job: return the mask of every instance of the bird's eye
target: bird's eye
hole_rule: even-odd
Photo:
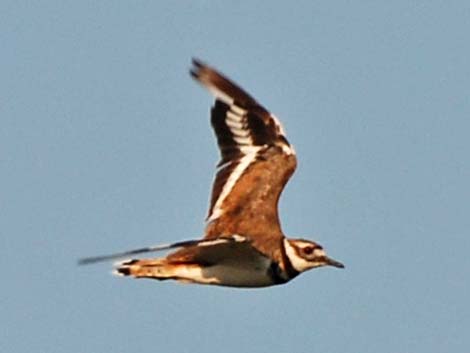
[[[312,246],[307,246],[303,248],[303,252],[308,255],[312,254],[314,250],[314,247]]]

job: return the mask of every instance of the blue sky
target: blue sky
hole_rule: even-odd
[[[1,264],[3,269],[0,299],[0,350],[6,352],[289,352],[469,352],[470,230],[470,136],[470,6],[468,2],[404,1],[272,2],[185,1],[177,2],[29,2],[3,1],[0,5],[0,42],[2,46],[0,73]],[[330,255],[346,264],[345,271],[328,268],[310,271],[285,286],[248,290],[184,285],[110,277],[111,263],[78,268],[77,258],[202,236],[209,191],[218,154],[209,123],[210,96],[188,77],[191,56],[202,58],[238,82],[280,118],[299,157],[299,168],[284,192],[280,206],[284,232],[290,236],[311,238],[324,245]]]

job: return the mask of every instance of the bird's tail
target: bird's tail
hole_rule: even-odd
[[[200,277],[201,265],[192,263],[186,263],[172,262],[164,258],[158,259],[134,259],[118,263],[115,269],[114,274],[121,276],[131,276],[137,278],[147,278],[161,280],[173,279],[185,283],[198,282],[196,277]]]
[[[168,263],[167,259],[161,258],[163,259],[134,259],[118,263],[115,269],[114,274],[121,276],[131,276],[137,278],[152,278],[160,280],[174,278],[174,270],[172,265]]]

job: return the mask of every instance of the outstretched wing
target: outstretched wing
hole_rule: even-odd
[[[216,135],[221,155],[212,191],[206,229],[206,238],[210,239],[235,234],[240,234],[250,239],[255,246],[265,253],[270,252],[264,249],[272,248],[272,242],[282,242],[283,235],[280,225],[277,208],[278,200],[283,189],[296,167],[296,159],[294,150],[287,140],[281,125],[274,115],[270,113],[246,92],[217,71],[197,60],[193,60],[192,76],[216,96],[216,100],[211,112],[211,123]]]
[[[78,262],[79,265],[84,265],[107,261],[114,260],[126,257],[147,253],[168,250],[178,248],[203,247],[211,246],[215,244],[215,242],[210,240],[204,239],[200,239],[196,240],[189,240],[177,242],[169,244],[164,244],[152,246],[145,247],[137,249],[129,250],[122,252],[103,255],[88,257],[79,259]],[[233,238],[234,239],[239,241],[247,239],[240,237],[231,237],[230,240]],[[219,243],[223,243],[227,238],[221,238]]]

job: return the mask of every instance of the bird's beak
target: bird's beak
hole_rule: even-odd
[[[331,266],[333,266],[339,268],[345,268],[345,266],[340,262],[332,259],[328,257],[325,257],[325,261],[326,265]]]

